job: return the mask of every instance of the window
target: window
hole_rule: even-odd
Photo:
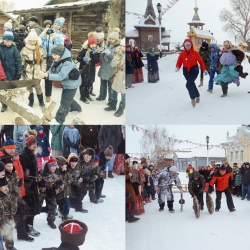
[[[233,162],[233,152],[231,152],[230,155],[230,162]]]
[[[238,151],[235,151],[235,162],[238,162]]]
[[[149,42],[153,42],[153,35],[148,35],[148,40]]]
[[[242,149],[240,152],[240,161],[243,162],[244,155],[244,151]]]

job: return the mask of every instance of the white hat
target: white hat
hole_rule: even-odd
[[[125,47],[125,37],[121,40],[120,45]]]
[[[169,171],[173,172],[177,172],[177,167],[175,166],[173,166],[169,168]]]
[[[97,27],[94,33],[94,36],[98,39],[103,39],[104,37],[104,33],[101,27]]]
[[[4,25],[5,28],[9,28],[12,29],[12,20],[11,19],[7,21]]]
[[[31,30],[25,40],[26,44],[28,41],[38,41],[40,46],[41,42],[41,39],[37,34],[35,30],[36,29],[31,29]]]

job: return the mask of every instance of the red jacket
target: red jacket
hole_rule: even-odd
[[[233,176],[231,171],[230,173],[226,173],[225,175],[221,176],[222,175],[217,176],[213,176],[212,180],[210,181],[210,185],[213,186],[216,182],[216,190],[219,191],[224,191],[229,185],[229,181],[232,181],[233,180]]]
[[[191,44],[192,45],[190,50],[187,51],[184,46],[184,51],[181,52],[179,56],[176,64],[176,68],[181,68],[182,65],[186,68],[188,69],[188,73],[190,72],[190,68],[197,65],[199,61],[200,66],[203,71],[206,70],[206,67],[203,61],[198,52],[193,49],[193,44],[191,39],[185,39],[184,43],[187,41],[189,41]]]

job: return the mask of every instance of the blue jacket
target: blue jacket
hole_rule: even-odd
[[[210,48],[211,51],[210,54],[209,60],[210,64],[210,69],[214,70],[218,70],[218,64],[220,57],[219,50],[216,44],[210,44],[209,48]],[[212,51],[211,48],[214,48],[214,51]]]
[[[15,45],[12,44],[10,47],[5,46],[3,42],[1,42],[0,45],[0,60],[2,61],[2,65],[5,73],[7,77],[7,80],[14,80],[17,73],[21,74],[22,72],[22,64],[21,57],[18,50]]]
[[[45,157],[50,155],[50,152],[48,151],[48,147],[50,147],[49,140],[48,142],[48,138],[44,133],[44,136],[43,137],[37,136],[36,137],[37,140],[39,144],[38,147],[41,147],[42,151],[42,153],[38,153],[37,156],[38,157]]]
[[[98,152],[98,156],[100,160],[99,165],[100,169],[103,171],[104,171],[108,164],[110,160],[108,160],[106,159],[103,151],[99,153]]]
[[[65,61],[57,67],[56,68],[54,73],[52,73],[51,69],[52,69],[55,62],[53,62],[51,68],[46,72],[49,74],[48,77],[49,80],[61,81],[64,89],[75,89],[81,85],[81,75],[78,76],[80,77],[76,80],[70,80],[68,75],[70,71],[74,68],[78,69],[76,65],[72,60],[72,62],[68,61]],[[65,50],[62,56],[58,61],[58,62],[62,60],[67,58],[71,58],[71,54],[70,52],[66,47]]]
[[[59,44],[64,45],[64,36],[61,31],[52,29],[56,32],[55,33],[59,35],[56,39],[54,39],[50,36],[49,35],[45,36],[43,36],[43,32],[41,35],[40,33],[40,38],[42,39],[42,43],[41,46],[45,51],[47,55],[48,56],[52,56],[51,51],[52,48],[54,44]]]

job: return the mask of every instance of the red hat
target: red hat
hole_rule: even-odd
[[[34,135],[30,135],[26,140],[26,146],[28,146],[28,147],[33,144],[37,143],[37,141]]]
[[[57,161],[55,158],[52,157],[48,160],[47,165],[49,168],[52,167],[57,167],[58,166]]]
[[[88,45],[97,44],[97,40],[94,36],[90,36],[88,39]]]
[[[72,234],[77,233],[82,231],[82,227],[77,223],[68,223],[70,224],[66,224],[63,228],[69,233]]]

